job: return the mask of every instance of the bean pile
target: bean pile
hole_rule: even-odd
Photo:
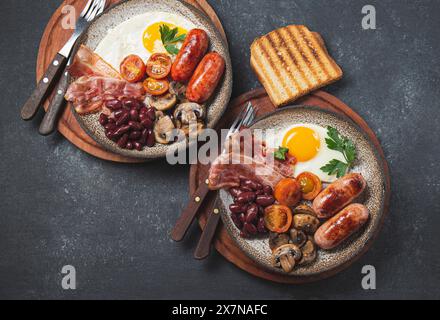
[[[265,208],[272,205],[275,201],[273,194],[273,189],[269,186],[264,186],[257,182],[250,180],[242,180],[239,188],[231,188],[229,191],[234,200],[234,202],[229,208],[231,212],[231,218],[237,228],[241,231],[240,236],[244,238],[249,238],[261,234],[265,234],[268,232],[265,226],[264,215]]]
[[[155,109],[146,107],[144,103],[134,99],[126,99],[122,100],[110,100],[105,103],[106,107],[112,111],[110,117],[103,113],[100,115],[99,122],[104,127],[106,136],[109,139],[115,142],[120,148],[125,149],[142,151],[144,147],[153,147],[156,143],[153,129],[156,118]]]

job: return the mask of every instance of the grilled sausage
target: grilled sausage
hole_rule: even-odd
[[[315,242],[319,247],[325,250],[329,250],[336,247],[362,227],[369,219],[369,211],[364,205],[358,204],[352,204],[322,225],[316,232],[314,236]]]
[[[349,174],[333,183],[317,196],[313,203],[313,208],[320,219],[323,219],[332,217],[362,194],[366,187],[366,182],[361,174],[352,173],[354,174]]]
[[[200,63],[190,81],[187,90],[186,95],[189,101],[198,103],[200,104],[206,102],[211,97],[215,90],[218,84],[222,77],[225,70],[225,61],[222,56],[215,52],[211,52],[206,55]]]
[[[209,38],[207,34],[204,30],[198,29],[193,29],[188,33],[182,46],[172,66],[171,72],[171,76],[174,81],[181,82],[188,82],[197,66],[207,52],[209,45]]]

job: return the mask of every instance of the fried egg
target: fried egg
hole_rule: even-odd
[[[277,148],[277,147],[281,146],[289,149],[289,154],[295,157],[298,162],[295,168],[295,177],[304,172],[310,172],[316,175],[324,182],[330,183],[337,180],[336,176],[331,176],[321,170],[321,168],[328,164],[333,159],[339,160],[345,162],[344,156],[339,152],[332,150],[328,148],[325,140],[327,136],[327,130],[320,126],[312,124],[297,124],[285,130],[274,140],[275,144],[273,147]]]
[[[159,29],[161,25],[166,25],[172,29],[178,27],[178,35],[185,34],[190,30],[195,28],[195,25],[181,16],[175,14],[164,12],[150,12],[141,15],[135,16],[111,29],[98,45],[95,52],[116,69],[119,70],[120,64],[126,56],[133,54],[139,56],[146,62],[153,53],[167,53],[163,45]],[[176,46],[181,46],[181,43]]]

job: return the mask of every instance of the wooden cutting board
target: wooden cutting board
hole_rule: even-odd
[[[74,6],[79,14],[82,10],[85,4],[85,0],[65,0],[53,15],[45,29],[40,45],[37,61],[36,77],[38,82],[58,51],[60,50],[70,37],[72,32],[63,29],[61,23],[64,16],[61,10],[67,5]],[[141,160],[124,157],[110,152],[104,149],[99,145],[83,131],[72,113],[71,108],[67,106],[64,113],[59,121],[58,130],[63,136],[80,149],[92,155],[102,159],[107,160],[124,163],[133,163],[144,162]],[[206,0],[182,0],[194,6],[205,13],[215,25],[227,42],[227,39],[222,25],[218,17],[215,12]],[[116,4],[122,0],[107,0],[107,6]],[[52,97],[49,97],[44,106],[46,110]]]
[[[214,245],[218,252],[235,265],[245,271],[255,276],[268,280],[281,283],[294,284],[298,284],[316,281],[333,276],[351,265],[356,260],[352,260],[336,269],[313,277],[301,277],[301,278],[271,273],[260,267],[240,250],[221,223],[218,229]],[[370,138],[377,150],[382,160],[385,175],[387,183],[385,193],[386,194],[384,214],[382,218],[381,225],[388,210],[390,187],[390,177],[387,163],[381,146],[376,136],[363,119],[349,107],[339,99],[323,91],[317,91],[295,102],[296,105],[301,105],[316,106],[322,109],[339,113],[350,119],[359,126],[364,133]],[[262,88],[248,92],[234,100],[229,106],[228,111],[219,123],[219,128],[228,128],[232,123],[242,108],[250,101],[255,106],[259,108],[258,117],[276,110],[270,100],[265,90]],[[201,165],[199,164],[191,166],[189,186],[191,196],[195,192],[199,184],[205,180],[210,166]],[[202,229],[206,224],[208,213],[206,210],[213,199],[208,199],[199,213],[199,223]],[[363,252],[356,257],[358,258],[366,252],[373,241],[369,241],[369,245],[365,246]],[[374,237],[379,233],[379,227]]]

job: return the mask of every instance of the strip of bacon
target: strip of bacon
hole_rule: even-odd
[[[72,102],[78,114],[86,114],[98,112],[106,101],[115,99],[132,98],[140,100],[143,100],[145,92],[141,83],[132,84],[125,81],[112,78],[102,77],[91,77],[85,76],[78,79],[70,85],[65,96],[65,100]]]
[[[89,48],[83,45],[81,45],[71,64],[68,69],[69,73],[75,78],[78,78],[84,76],[97,76],[114,78],[122,80],[122,78],[118,71],[117,71],[109,64],[103,59]]]
[[[243,139],[243,133],[239,133],[231,137],[231,139],[225,143],[227,153],[220,155],[214,162],[211,167],[209,177],[209,183],[210,189],[215,190],[240,186],[240,179],[250,179],[274,187],[282,179],[286,177],[292,177],[294,174],[294,167],[297,161],[294,157],[288,156],[286,161],[280,161],[274,158],[274,150],[267,148],[265,142],[256,140],[253,135],[244,135],[244,139],[253,140],[247,143]],[[252,146],[254,147],[246,149],[245,146]]]

